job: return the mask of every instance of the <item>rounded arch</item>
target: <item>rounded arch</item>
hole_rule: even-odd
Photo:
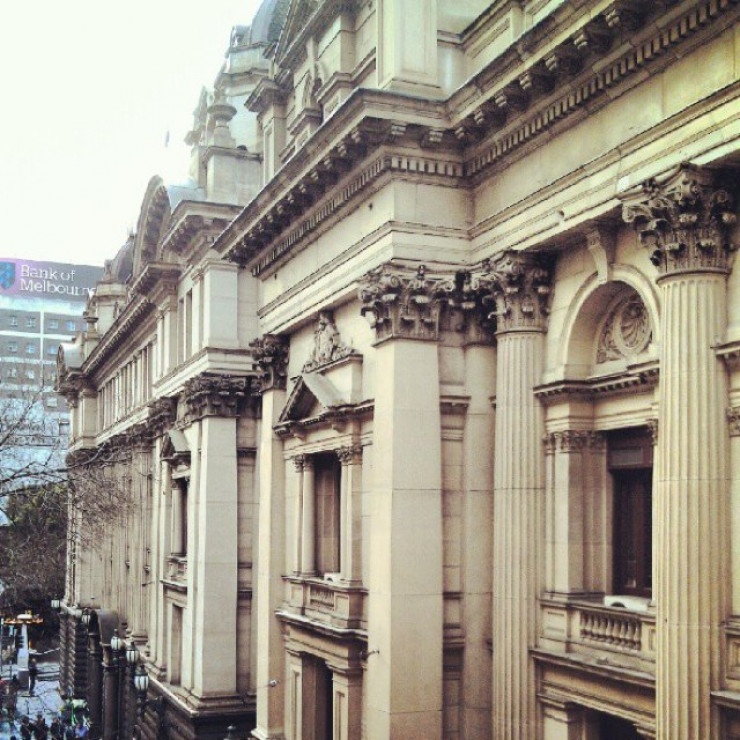
[[[569,378],[582,377],[589,373],[594,363],[597,338],[609,311],[621,295],[627,296],[632,292],[639,297],[647,310],[654,338],[659,335],[660,321],[659,301],[654,283],[638,270],[630,266],[620,265],[612,267],[611,280],[605,283],[600,282],[596,273],[586,278],[577,291],[566,312],[562,337],[557,360]]]
[[[142,204],[136,230],[133,260],[133,275],[138,275],[147,263],[156,259],[158,244],[169,223],[171,212],[171,206],[168,191],[163,179],[159,176],[153,176],[149,182]]]

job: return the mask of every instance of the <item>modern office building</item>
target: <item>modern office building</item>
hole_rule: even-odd
[[[146,444],[145,525],[112,526],[105,556],[77,553],[64,605],[88,692],[111,665],[112,610],[146,657],[150,704],[164,710],[159,728],[177,737],[217,738],[246,696],[241,718],[255,740],[482,740],[740,739],[740,272],[736,265],[740,154],[740,4],[730,0],[496,0],[315,0],[265,1],[252,28],[271,28],[260,50],[265,59],[244,98],[256,133],[246,152],[259,155],[260,187],[246,203],[235,197],[226,227],[198,243],[203,221],[184,221],[160,184],[147,196],[132,248],[131,272],[116,277],[121,313],[109,320],[100,289],[91,305],[100,323],[60,357],[61,388],[76,405],[72,449]],[[202,131],[226,133],[215,118],[228,110],[215,102]],[[195,717],[220,700],[229,709],[206,724]],[[199,152],[203,164],[229,146]],[[116,707],[104,705],[99,716],[112,723]],[[152,708],[142,732],[156,736]]]

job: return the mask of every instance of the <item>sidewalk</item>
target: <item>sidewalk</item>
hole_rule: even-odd
[[[39,671],[34,696],[30,697],[27,690],[23,690],[18,694],[17,703],[17,716],[14,726],[9,722],[7,716],[3,715],[0,725],[0,740],[9,740],[11,735],[15,735],[20,739],[19,731],[20,717],[25,714],[34,722],[38,712],[43,712],[48,725],[58,713],[61,701],[58,691],[59,667],[56,662],[38,663]],[[7,680],[10,676],[6,666],[2,677]]]

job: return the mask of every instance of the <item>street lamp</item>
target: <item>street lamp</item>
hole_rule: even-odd
[[[88,606],[82,610],[81,620],[84,626],[89,629],[92,617],[92,611]]]
[[[124,639],[120,637],[117,629],[114,629],[114,632],[112,636],[110,641],[110,645],[111,649],[116,656],[125,649],[125,643]]]
[[[126,660],[130,667],[136,666],[139,660],[140,653],[132,637],[126,649]]]

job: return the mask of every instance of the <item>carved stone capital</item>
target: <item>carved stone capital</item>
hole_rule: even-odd
[[[263,392],[269,390],[285,390],[287,381],[287,369],[289,353],[289,344],[285,338],[268,334],[250,343],[253,358],[260,370],[259,383],[259,390]]]
[[[568,453],[580,452],[586,449],[597,451],[603,451],[605,448],[605,438],[603,434],[589,430],[559,430],[545,435],[543,441],[546,454],[554,454],[555,452]]]
[[[737,437],[735,436],[740,436],[740,407],[732,407],[727,409],[727,416],[729,427],[730,436]]]
[[[298,454],[292,458],[293,463],[296,471],[300,472],[304,470],[307,458],[307,456],[303,454]]]
[[[177,401],[173,398],[162,397],[154,400],[148,404],[148,418],[147,423],[152,434],[156,436],[160,435],[167,430],[172,427],[177,418]]]
[[[490,281],[491,294],[490,298],[495,307],[498,334],[511,331],[532,330],[546,330],[549,312],[548,307],[552,281],[552,270],[548,260],[540,255],[507,251],[484,265],[484,273]]]
[[[333,314],[329,311],[321,311],[318,316],[317,327],[314,333],[314,346],[309,358],[303,367],[303,372],[309,372],[351,355],[353,351],[352,347],[343,342],[334,321]]]
[[[350,445],[341,447],[336,450],[336,453],[342,465],[351,465],[360,463],[362,458],[362,446],[358,444],[356,445]]]
[[[234,417],[239,413],[240,403],[249,394],[249,379],[244,377],[204,373],[186,382],[183,392],[183,398],[189,417],[198,419],[207,416]]]
[[[623,205],[623,218],[628,223],[632,223],[642,245],[650,250],[650,259],[664,276],[684,272],[728,272],[728,257],[735,247],[730,242],[730,231],[736,220],[733,196],[729,189],[723,188],[718,174],[684,163],[677,172],[664,179],[651,179],[644,183],[640,191],[626,195]]]
[[[378,340],[396,337],[436,341],[445,329],[464,333],[469,341],[491,342],[493,335],[493,326],[489,319],[486,297],[489,292],[488,281],[471,272],[461,271],[454,273],[430,273],[423,264],[414,271],[407,267],[386,264],[367,273],[361,281],[359,295],[362,305],[361,313],[375,330]]]

